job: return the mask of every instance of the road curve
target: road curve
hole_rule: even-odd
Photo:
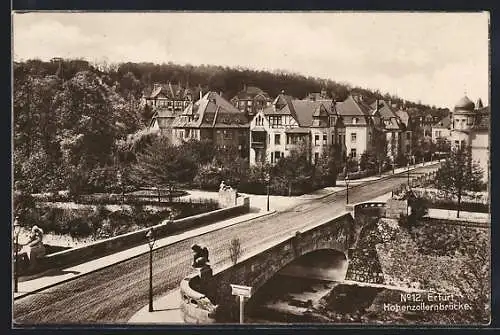
[[[77,324],[81,325],[108,324],[124,324],[141,308],[148,303],[148,255],[146,254],[86,275],[14,301],[13,309],[14,321],[17,325],[58,324]],[[318,221],[333,217],[345,209],[345,190],[318,200],[308,200],[293,208],[268,216],[252,220],[185,240],[154,251],[153,279],[155,298],[177,287],[182,278],[191,272],[191,252],[190,247],[194,242],[207,246],[210,251],[210,260],[215,267],[229,260],[229,245],[232,238],[239,237],[244,253],[289,235]],[[401,174],[350,189],[349,194],[350,202],[359,202],[368,200],[391,191],[396,186],[406,182],[407,174]],[[425,166],[412,171],[412,177],[436,169],[431,166]]]

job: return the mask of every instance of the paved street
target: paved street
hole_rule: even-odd
[[[148,295],[148,255],[146,254],[78,278],[15,301],[14,306],[14,320],[20,324],[37,324],[44,323],[61,324],[126,323],[134,313],[147,304]],[[229,261],[229,242],[234,237],[240,238],[244,254],[294,233],[298,230],[339,214],[345,210],[345,191],[317,200],[307,200],[295,207],[266,217],[256,219],[185,240],[154,251],[154,288],[155,296],[161,295],[177,287],[181,279],[190,272],[191,254],[190,246],[195,243],[207,246],[210,252],[210,260],[214,267]],[[406,174],[402,174],[348,190],[350,202],[359,202],[374,198],[390,191],[397,185],[406,182]],[[412,171],[412,176],[428,172],[436,167],[425,166]]]

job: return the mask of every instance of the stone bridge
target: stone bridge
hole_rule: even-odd
[[[287,265],[305,255],[315,251],[328,249],[338,251],[344,254],[348,262],[361,234],[365,223],[364,216],[380,216],[385,209],[385,203],[375,202],[350,205],[346,208],[348,212],[306,229],[284,240],[278,241],[273,246],[260,250],[256,250],[238,260],[236,264],[223,267],[215,270],[212,277],[202,280],[199,274],[190,275],[181,281],[181,307],[185,322],[194,323],[234,322],[238,320],[238,298],[232,295],[230,284],[244,285],[253,287],[254,292],[258,291],[265,283]]]

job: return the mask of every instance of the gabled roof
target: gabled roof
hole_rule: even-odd
[[[143,92],[143,96],[150,99],[154,99],[161,94],[165,95],[168,99],[176,99],[185,100],[189,97],[195,98],[199,93],[201,89],[199,88],[186,88],[181,85],[173,85],[170,83],[165,84],[155,84],[155,86],[146,88]]]
[[[229,102],[215,92],[207,92],[201,99],[194,103],[192,103],[186,108],[181,116],[176,117],[173,123],[173,127],[180,128],[184,127],[191,128],[249,128],[249,123],[244,113],[236,108]],[[192,116],[193,119],[189,122],[186,116]]]
[[[234,96],[231,100],[235,99],[244,100],[248,100],[253,99],[259,94],[264,96],[265,98],[270,100],[270,98],[269,94],[265,92],[261,89],[259,87],[253,86],[246,86],[243,90],[239,91],[236,96]]]
[[[350,95],[342,102],[337,103],[336,106],[337,112],[342,116],[369,116],[371,112],[370,107],[364,103],[357,101]]]
[[[451,123],[451,119],[449,115],[443,118],[437,123],[432,127],[435,128],[444,128],[448,129],[450,127]]]
[[[408,127],[409,123],[410,116],[409,115],[407,111],[403,110],[398,110],[397,109],[396,114],[405,126]]]
[[[264,115],[290,115],[296,120],[300,127],[310,127],[313,123],[313,117],[327,117],[335,111],[332,108],[332,100],[319,100],[317,101],[293,99],[291,96],[280,94],[274,101],[272,105],[265,108],[264,111]]]
[[[386,101],[382,100],[378,100],[374,102],[371,105],[372,110],[377,110],[377,101],[378,103],[378,108],[379,114],[382,119],[388,119],[392,118],[397,117],[397,115],[395,111]]]

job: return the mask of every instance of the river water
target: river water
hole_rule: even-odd
[[[342,323],[361,323],[364,317],[370,314],[370,309],[378,297],[391,290],[378,287],[360,286],[355,283],[344,281],[347,270],[347,262],[344,255],[330,251],[325,250],[303,257],[282,270],[262,287],[251,300],[247,303],[246,322],[255,323]]]

